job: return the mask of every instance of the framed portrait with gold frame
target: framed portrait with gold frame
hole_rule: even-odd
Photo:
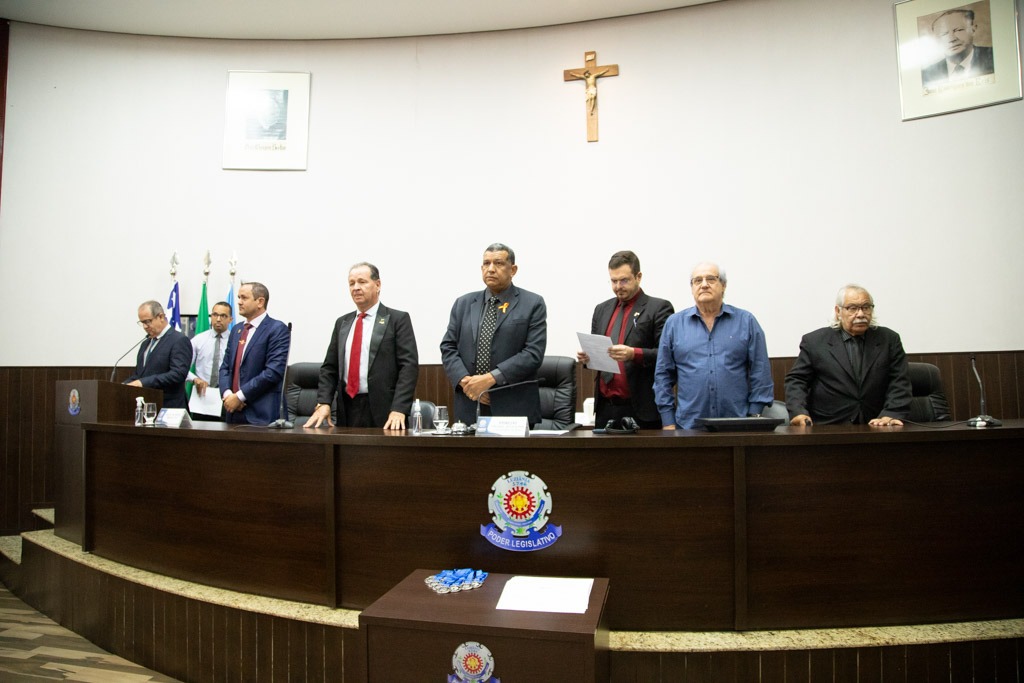
[[[1018,100],[1022,98],[1017,0],[982,0],[959,5],[956,0],[905,0],[894,5],[902,115],[904,121]]]

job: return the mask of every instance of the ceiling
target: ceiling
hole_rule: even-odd
[[[148,35],[233,39],[348,39],[450,34],[548,26],[651,12],[711,2],[716,0],[514,0],[508,3],[491,0],[0,0],[0,17],[15,21],[60,27]]]

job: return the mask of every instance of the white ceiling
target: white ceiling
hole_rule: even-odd
[[[713,0],[516,0],[501,2],[494,0],[0,0],[0,17],[15,21],[62,27],[145,35],[241,39],[335,39],[391,37],[475,32],[548,26],[651,12],[717,1]]]

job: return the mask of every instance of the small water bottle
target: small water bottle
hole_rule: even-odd
[[[422,413],[420,400],[416,398],[413,403],[411,419],[411,430],[413,434],[420,434],[422,430]]]
[[[145,400],[142,396],[136,398],[136,405],[134,422],[135,426],[143,426],[145,422],[144,407]]]

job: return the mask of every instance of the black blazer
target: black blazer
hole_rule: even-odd
[[[512,285],[499,295],[500,302],[496,328],[491,348],[492,359],[503,377],[502,386],[536,378],[546,350],[546,304],[541,296]],[[455,391],[455,418],[467,424],[475,423],[476,403],[464,394],[459,384],[463,377],[474,374],[477,342],[484,304],[490,293],[486,289],[459,297],[453,305],[448,326],[440,347],[445,372]],[[491,411],[493,415],[516,416],[527,416],[532,426],[541,420],[538,384],[527,384],[491,393]]]
[[[379,304],[375,319],[364,319],[364,334],[371,334],[367,369],[368,383],[368,400],[374,427],[383,427],[391,411],[409,414],[414,397],[418,376],[418,350],[409,314]],[[337,319],[325,358],[320,370],[317,398],[318,403],[330,404],[334,398],[346,389],[347,368],[345,362],[346,342],[357,312],[353,311]],[[343,401],[339,400],[337,406],[338,424],[344,426],[346,422]]]
[[[641,290],[631,313],[632,321],[629,325],[624,341],[626,345],[642,349],[643,365],[630,361],[624,363],[631,403],[637,419],[654,422],[661,419],[655,403],[653,387],[658,350],[663,328],[668,317],[674,313],[673,305],[667,300],[648,296]],[[592,320],[591,334],[605,334],[618,302],[616,297],[599,304],[595,309]],[[594,390],[595,402],[598,406],[603,400],[598,388],[599,374],[595,379]]]
[[[124,383],[140,380],[144,387],[160,389],[164,392],[163,406],[167,408],[188,408],[185,390],[185,381],[192,362],[192,347],[188,337],[172,328],[166,331],[150,354],[147,363],[142,362],[149,344],[149,339],[143,342],[137,355],[137,365],[133,374]]]
[[[909,415],[912,392],[905,353],[899,335],[891,329],[881,327],[869,329],[864,336],[862,382],[857,382],[839,329],[828,327],[807,334],[801,339],[799,356],[785,379],[786,403],[790,418],[803,414],[809,415],[813,421],[824,424],[835,423],[866,422],[880,416],[904,419]]]

